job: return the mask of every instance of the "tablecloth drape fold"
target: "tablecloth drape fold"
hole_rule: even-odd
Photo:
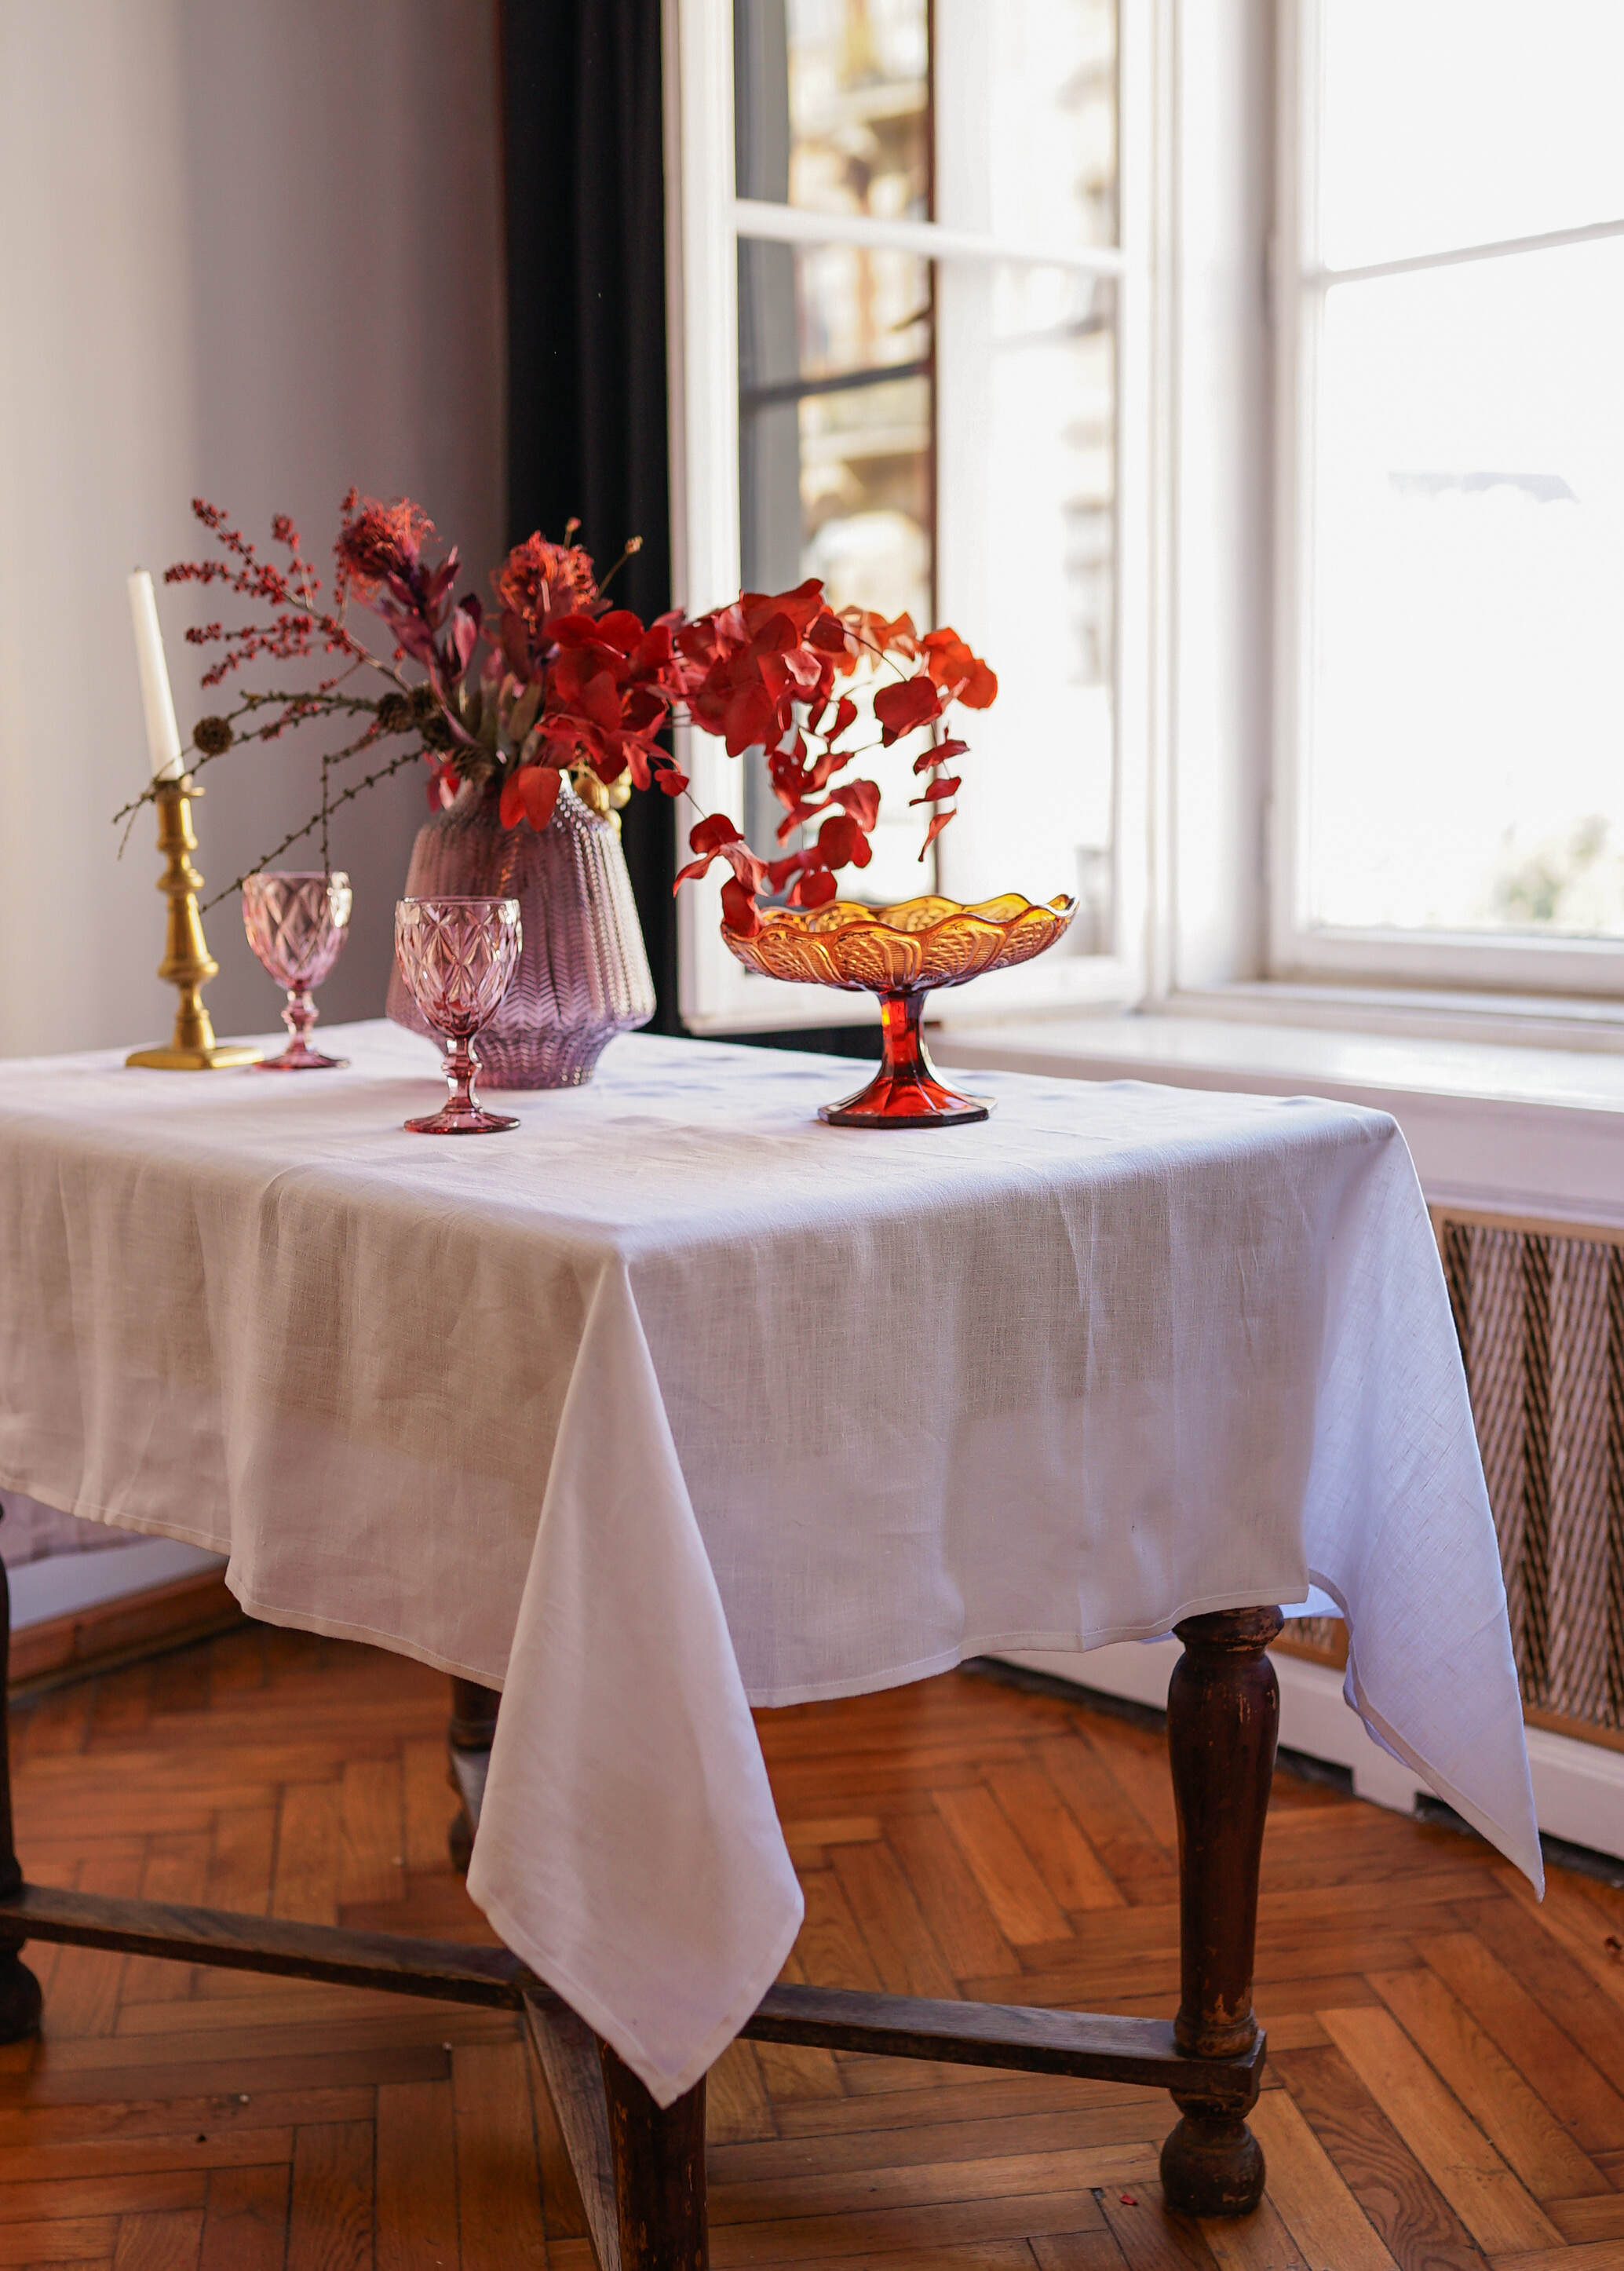
[[[783,1967],[804,1912],[721,1610],[623,1267],[607,1263],[592,1296],[549,1470],[507,1679],[525,1709],[500,1715],[468,1887],[505,1942],[546,1977],[667,2103],[697,2081],[736,2033]]]

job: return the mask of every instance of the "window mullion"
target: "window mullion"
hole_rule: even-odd
[[[1305,289],[1322,291],[1337,286],[1456,267],[1486,260],[1508,258],[1624,236],[1624,219],[1615,219],[1531,235],[1445,249],[1349,268],[1315,267],[1306,269],[1300,280]]]

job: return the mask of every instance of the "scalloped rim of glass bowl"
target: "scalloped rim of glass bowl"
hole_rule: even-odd
[[[889,940],[905,938],[920,942],[921,964],[927,957],[929,939],[950,926],[969,922],[1000,934],[990,957],[971,968],[913,980],[932,989],[961,983],[1000,967],[1010,967],[1034,957],[1064,934],[1075,916],[1077,902],[1071,895],[1059,894],[1047,902],[1034,903],[1019,893],[1006,893],[979,903],[958,903],[933,893],[882,907],[839,900],[816,910],[768,909],[762,912],[762,930],[749,939],[722,925],[722,937],[738,959],[764,976],[791,977],[792,973],[764,968],[759,957],[761,942],[776,930],[801,942],[818,941],[831,954],[853,933],[870,933]],[[875,979],[831,972],[827,976],[810,972],[793,973],[799,980],[864,991],[905,991],[911,982],[904,978],[890,987]],[[1021,952],[1009,952],[1011,947],[1026,945],[1017,934],[1026,916],[1049,917],[1045,935]]]

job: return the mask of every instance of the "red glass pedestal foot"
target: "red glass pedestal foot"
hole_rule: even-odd
[[[992,1102],[956,1092],[940,1081],[930,1061],[920,1026],[927,990],[890,993],[882,996],[883,1055],[879,1069],[866,1088],[841,1103],[821,1107],[819,1118],[832,1126],[900,1128],[954,1126],[986,1121],[993,1109]]]

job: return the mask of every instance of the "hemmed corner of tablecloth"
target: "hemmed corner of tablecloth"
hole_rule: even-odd
[[[1351,1648],[1344,1693],[1350,1694],[1354,1709],[1374,1738],[1526,1876],[1539,1900],[1545,1897],[1546,1878],[1531,1778],[1526,1783],[1528,1803],[1525,1823],[1517,1828],[1498,1820],[1422,1759],[1371,1704],[1359,1679]],[[1524,1754],[1524,1776],[1529,1775]]]
[[[475,1888],[476,1867],[470,1865],[466,1888],[505,1946],[549,1986],[609,2045],[641,2080],[660,2107],[668,2107],[696,2085],[737,2036],[778,1977],[794,1944],[805,1915],[804,1895],[796,1883],[792,1912],[786,1915],[763,1955],[749,1970],[734,2002],[708,2034],[692,2046],[682,2066],[673,2073],[660,2065],[623,2021],[562,1965],[545,1954],[496,1895],[487,1896]]]

